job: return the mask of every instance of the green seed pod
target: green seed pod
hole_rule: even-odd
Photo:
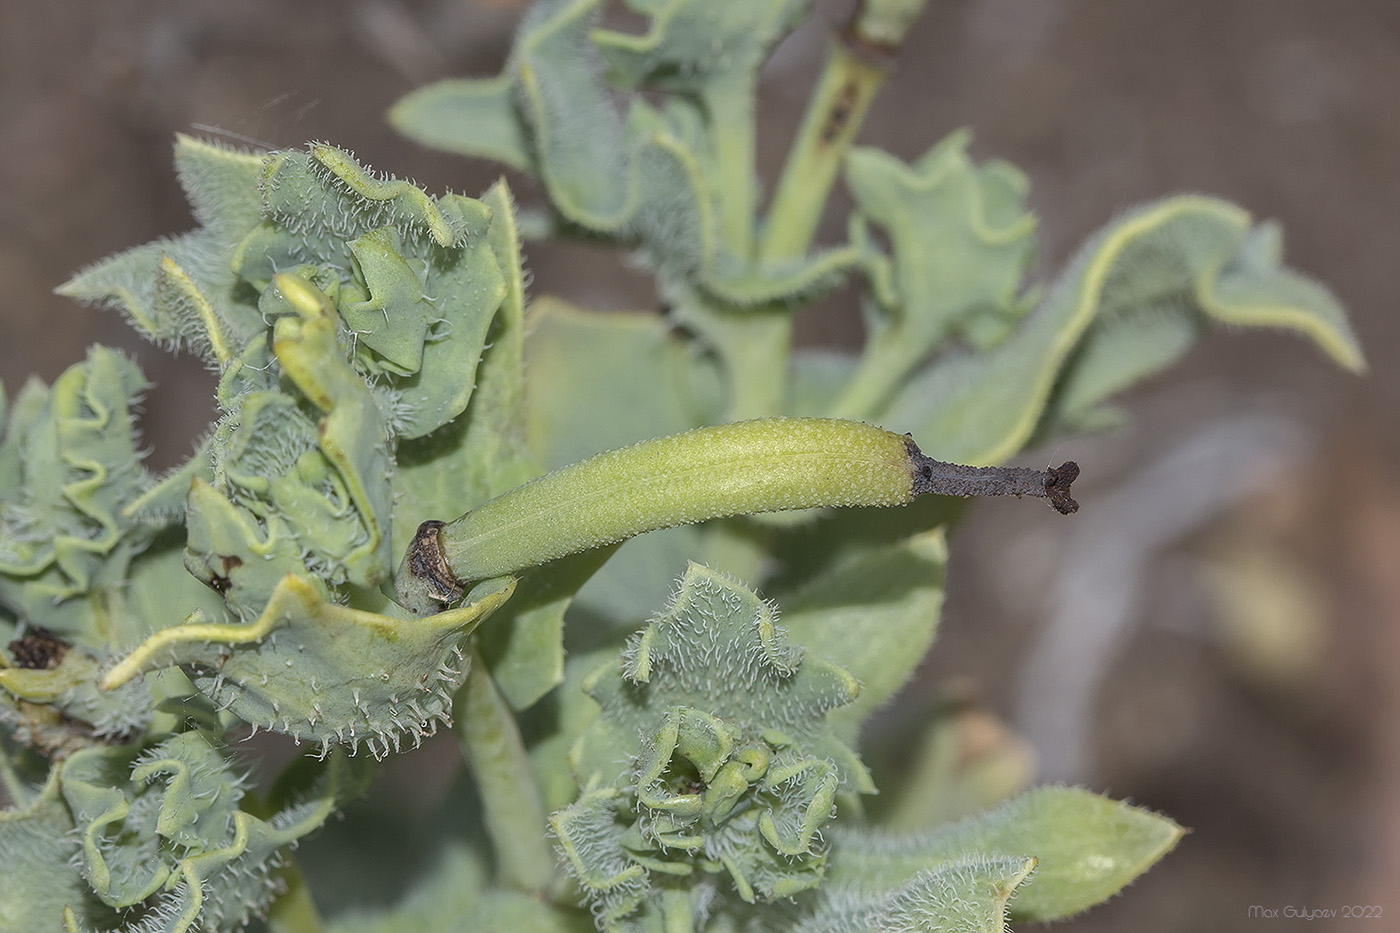
[[[1065,514],[1078,508],[1067,492],[1079,468],[1069,463],[1051,472],[1014,468],[975,468],[943,463],[924,456],[911,438],[858,422],[815,418],[771,418],[697,429],[609,451],[559,469],[497,497],[452,522],[429,521],[421,525],[398,572],[396,583],[401,605],[424,615],[458,599],[466,582],[495,577],[649,531],[733,515],[818,507],[904,505],[920,494],[1042,496]]]

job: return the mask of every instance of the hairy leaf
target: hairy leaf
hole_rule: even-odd
[[[791,638],[815,655],[839,664],[861,682],[860,695],[853,703],[829,714],[834,728],[847,742],[854,742],[862,722],[903,687],[932,644],[941,606],[947,549],[941,529],[892,546],[864,550],[791,594],[776,594],[784,609],[783,623]]]
[[[278,289],[305,289],[299,297],[300,315],[278,318],[273,333],[273,350],[286,375],[321,414],[315,425],[315,444],[329,468],[322,471],[320,461],[309,462],[305,454],[299,459],[294,485],[282,486],[283,477],[269,476],[271,500],[297,528],[302,549],[331,569],[324,577],[334,584],[342,572],[348,582],[362,586],[374,586],[387,576],[391,561],[387,528],[391,505],[389,435],[367,386],[339,353],[328,299],[292,276],[278,276]],[[359,527],[344,528],[335,512],[351,512]],[[332,495],[309,496],[307,487],[332,490]],[[308,514],[307,507],[320,514]]]
[[[550,817],[561,848],[605,928],[621,924],[664,877],[692,878],[695,885],[712,885],[711,875],[727,875],[726,888],[745,901],[784,898],[820,883],[826,854],[820,831],[833,814],[836,794],[842,786],[871,791],[863,765],[826,723],[827,712],[853,701],[859,689],[850,675],[789,643],[773,608],[744,587],[692,563],[670,605],[628,643],[620,668],[601,668],[583,685],[602,710],[576,744],[570,758],[584,797]],[[612,783],[619,759],[633,763]]]
[[[644,36],[597,28],[600,0],[539,4],[524,21],[505,71],[494,79],[442,82],[411,94],[395,107],[391,117],[416,140],[454,152],[492,157],[535,173],[543,181],[554,209],[569,223],[628,245],[636,244],[660,272],[664,287],[697,286],[721,304],[745,307],[810,296],[834,286],[858,257],[847,248],[754,267],[749,248],[753,226],[752,97],[759,67],[773,47],[807,12],[811,0],[767,0],[761,3],[678,0],[638,7],[652,22]],[[624,118],[603,75],[606,62],[608,80],[625,89],[656,88],[682,92],[658,110],[636,94],[629,95]]]
[[[1033,790],[988,813],[921,834],[907,835],[840,829],[834,830],[830,877],[834,885],[873,894],[894,891],[910,879],[938,866],[987,856],[1033,856],[1038,862],[1034,883],[1020,891],[1011,908],[1012,919],[1044,922],[1075,914],[1114,895],[1174,847],[1184,830],[1164,817],[1078,789],[1049,787]]]
[[[315,786],[299,801],[263,820],[240,808],[243,780],[232,772],[227,756],[201,732],[180,733],[138,754],[136,748],[91,748],[75,754],[63,765],[61,789],[81,839],[81,874],[104,904],[138,911],[125,916],[122,931],[180,933],[196,930],[239,930],[257,913],[262,912],[273,895],[280,850],[320,826],[340,802],[363,791],[364,773],[339,753],[328,762]]]
[[[261,220],[263,205],[258,188],[258,176],[263,167],[262,154],[241,152],[185,136],[178,136],[175,151],[176,169],[200,229],[179,237],[155,242],[112,256],[83,271],[59,289],[60,293],[77,299],[106,303],[121,309],[136,329],[163,345],[191,349],[212,365],[222,367],[266,327],[228,262],[233,250]]]
[[[421,437],[457,417],[467,405],[474,383],[474,374],[492,318],[505,295],[504,277],[486,236],[493,212],[480,201],[452,194],[436,199],[404,180],[377,176],[356,163],[350,154],[330,146],[313,144],[307,152],[280,152],[269,157],[260,177],[266,220],[239,245],[233,262],[239,275],[261,294],[277,272],[305,267],[321,271],[312,278],[318,286],[347,283],[334,297],[357,370],[386,383],[392,400],[390,423],[396,436]]]
[[[26,386],[12,411],[2,447],[19,481],[0,490],[0,601],[30,620],[98,647],[110,633],[97,631],[91,610],[74,598],[105,582],[119,583],[132,556],[149,542],[147,528],[134,526],[121,510],[150,484],[150,477],[141,466],[134,410],[147,385],[136,364],[116,351],[94,346],[86,362],[72,366],[48,390],[35,381]]]
[[[660,3],[648,3],[639,11],[651,17],[648,32],[638,35],[610,30],[596,30],[591,37],[608,63],[610,79],[620,86],[703,94],[716,83],[752,81],[767,53],[805,17],[812,3],[808,0],[667,0]]]
[[[84,747],[126,737],[146,727],[153,710],[152,684],[131,683],[118,690],[100,693],[97,684],[110,664],[87,648],[53,642],[46,648],[56,657],[48,667],[0,666],[0,688],[6,693],[0,701],[0,720],[10,724],[15,739],[50,755],[62,755]],[[32,631],[25,640],[53,639],[52,632]]]
[[[531,160],[524,128],[515,103],[515,79],[508,73],[493,78],[444,80],[415,90],[394,105],[389,112],[389,120],[400,133],[426,146],[457,154],[491,159],[522,171],[529,170]]]
[[[41,793],[25,808],[0,810],[0,863],[5,866],[5,884],[0,886],[0,929],[15,931],[49,931],[62,929],[64,909],[70,910],[86,926],[109,928],[116,920],[115,913],[98,901],[73,865],[81,850],[81,843],[74,833],[74,820],[59,793],[58,773],[56,768]]]
[[[552,204],[564,217],[586,228],[609,233],[623,231],[635,208],[635,185],[621,119],[602,79],[602,60],[588,37],[597,20],[600,0],[570,0],[536,6],[520,27],[511,65],[516,77],[519,106],[528,127],[535,170],[547,188]]]
[[[934,364],[912,380],[882,417],[886,423],[911,427],[925,450],[936,456],[964,462],[989,463],[1005,459],[1023,447],[1045,415],[1058,379],[1094,323],[1159,314],[1189,314],[1241,324],[1289,327],[1311,336],[1341,364],[1359,367],[1360,353],[1339,309],[1319,287],[1303,288],[1299,275],[1264,260],[1277,260],[1251,238],[1248,215],[1232,204],[1199,196],[1181,196],[1150,204],[1126,215],[1091,237],[1036,310],[1006,341],[988,354],[955,356]],[[1091,387],[1074,389],[1070,397],[1079,409],[1127,379],[1095,372],[1079,377]],[[1128,368],[1135,378],[1162,364],[1167,353],[1154,348]],[[1087,358],[1090,364],[1108,359],[1098,351]],[[1108,365],[1122,366],[1122,357],[1115,357]]]
[[[1282,265],[1282,238],[1277,224],[1267,221],[1248,231],[1236,255],[1221,269],[1212,290],[1199,296],[1204,317],[1185,303],[1145,303],[1141,309],[1099,321],[1090,328],[1055,391],[1043,432],[1093,425],[1104,417],[1100,404],[1115,393],[1167,367],[1181,357],[1199,335],[1207,317],[1232,325],[1289,328],[1312,338],[1335,362],[1352,371],[1361,371],[1365,365],[1345,314],[1335,298],[1322,285]]]
[[[211,624],[198,615],[153,635],[106,675],[102,688],[114,688],[147,671],[180,665],[200,691],[253,726],[320,743],[323,756],[333,744],[365,745],[380,758],[409,736],[415,746],[450,716],[452,695],[468,673],[461,646],[474,627],[510,597],[513,578],[486,582],[471,592],[461,607],[426,618],[413,617],[381,596],[377,612],[331,604],[306,579],[289,574],[275,587],[260,617],[248,624]]]
[[[394,478],[396,509],[394,519],[396,534],[394,552],[401,555],[418,524],[423,520],[462,513],[538,474],[540,470],[526,445],[526,425],[524,355],[524,286],[511,192],[501,181],[484,194],[482,202],[492,211],[492,222],[485,239],[502,273],[503,297],[488,334],[489,342],[477,366],[473,396],[464,418],[427,437],[401,442],[396,456],[398,469]]]
[[[776,610],[740,584],[692,563],[667,608],[630,640],[624,653],[621,677],[600,672],[585,687],[605,711],[592,733],[574,750],[574,768],[581,786],[608,772],[617,752],[635,745],[635,735],[655,732],[668,709],[678,706],[694,707],[760,732],[770,730],[784,734],[798,747],[838,762],[844,779],[864,789],[864,770],[848,747],[830,732],[825,714],[854,701],[860,688],[845,670],[817,658],[805,657],[803,650],[790,642],[778,622]]]
[[[1025,269],[1034,253],[1035,218],[1023,208],[1027,185],[1024,175],[1003,161],[976,166],[965,151],[971,135],[962,130],[943,140],[910,166],[879,150],[863,148],[852,151],[847,160],[847,180],[857,204],[857,217],[881,225],[889,237],[893,254],[887,261],[859,226],[855,231],[875,286],[877,313],[859,365],[835,410],[843,417],[871,417],[924,359],[958,331],[985,345],[999,343],[1025,310],[1016,301]]]
[[[876,894],[848,891],[835,884],[823,890],[819,908],[796,926],[797,933],[940,933],[954,931],[973,933],[1002,933],[1006,928],[1008,901],[1021,892],[1035,869],[1037,860],[1024,857],[974,857],[919,872],[894,889]]]

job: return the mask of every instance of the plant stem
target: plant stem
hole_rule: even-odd
[[[270,906],[267,920],[270,933],[321,933],[325,928],[310,892],[295,861],[289,855],[287,861],[278,872],[287,885],[285,893]]]
[[[759,251],[760,260],[770,262],[799,257],[810,249],[841,163],[868,112],[869,105],[887,78],[886,69],[861,59],[850,47],[850,36],[833,36],[822,72],[789,155],[770,206]]]
[[[832,45],[774,195],[756,256],[759,262],[777,262],[800,257],[811,249],[819,222],[841,162],[885,78],[884,70],[862,61],[838,39]],[[771,416],[782,412],[792,337],[792,308],[779,304],[736,311],[712,306],[708,308],[706,332],[716,343],[731,370],[733,399],[729,415],[732,421]],[[717,108],[722,100],[733,130],[717,134],[717,157],[724,190],[721,225],[727,243],[737,256],[750,255],[754,193],[752,88],[745,89],[743,110],[733,103],[735,94],[711,95]]]
[[[843,157],[864,120],[871,101],[885,80],[884,70],[860,61],[838,38],[831,43],[826,60],[778,184],[754,258],[760,263],[799,258],[810,250]],[[727,417],[735,421],[774,416],[784,411],[792,340],[792,308],[779,304],[736,311],[711,305],[706,316],[706,334],[714,341],[730,370],[732,398]],[[751,577],[763,557],[751,534],[722,525],[717,527],[708,548],[707,560],[741,577]],[[749,148],[748,165],[745,228],[749,231],[756,200],[752,190],[753,150]],[[719,176],[729,182],[738,170]],[[725,205],[736,200],[726,190]]]
[[[495,685],[488,668],[473,645],[469,655],[471,670],[457,697],[455,707],[456,729],[483,800],[484,820],[506,883],[533,894],[546,891],[554,875],[555,859],[542,828],[547,825],[543,801],[514,716]]]
[[[3,741],[0,741],[0,779],[14,809],[22,810],[28,808],[33,800],[33,794],[14,768],[9,754]]]
[[[780,178],[754,259],[762,263],[799,258],[810,250],[841,161],[864,120],[873,97],[885,81],[886,70],[863,60],[847,45],[860,42],[853,32],[832,41],[823,69]],[[784,410],[787,365],[792,343],[792,309],[782,304],[738,310],[724,309],[696,295],[694,299],[704,306],[705,332],[716,344],[731,370],[733,398],[728,415],[732,421],[771,416]],[[725,129],[715,133],[717,173],[721,183],[721,234],[735,256],[753,256],[752,228],[755,206],[753,89],[750,82],[742,87],[725,86],[705,98],[712,123]]]
[[[756,177],[755,78],[753,71],[741,68],[715,77],[702,100],[711,126],[719,203],[719,231],[721,239],[730,253],[739,258],[747,258],[751,254],[757,195]]]
[[[852,16],[848,30],[857,41],[872,48],[893,52],[904,44],[909,30],[927,6],[929,0],[860,0]]]
[[[664,933],[692,933],[694,912],[689,892],[680,890],[664,890],[661,895],[662,905],[662,923]]]
[[[857,420],[880,419],[896,390],[913,373],[924,356],[923,343],[909,339],[898,323],[892,323],[888,328],[877,332],[870,337],[864,352],[860,356],[853,374],[832,406],[832,416]]]
[[[787,362],[791,351],[792,331],[792,310],[786,307],[768,306],[734,310],[715,305],[711,307],[705,326],[706,335],[712,340],[729,369],[731,398],[726,420],[741,421],[778,415],[786,409]]]

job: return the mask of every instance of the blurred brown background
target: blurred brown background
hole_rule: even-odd
[[[1035,455],[1078,460],[1085,468],[1075,521],[1005,503],[982,504],[959,532],[941,643],[910,695],[917,701],[952,691],[986,705],[1029,738],[1043,778],[1085,784],[1166,812],[1194,829],[1175,853],[1124,896],[1062,928],[1077,930],[1354,930],[1359,920],[1250,919],[1248,907],[1327,909],[1376,904],[1385,912],[1366,929],[1400,929],[1400,617],[1399,322],[1391,280],[1400,262],[1400,9],[1392,0],[1242,0],[1221,4],[1153,0],[933,0],[862,137],[910,159],[954,127],[973,126],[977,156],[1008,158],[1030,173],[1041,226],[1043,273],[1058,267],[1082,237],[1130,203],[1181,190],[1217,193],[1284,224],[1291,263],[1327,281],[1351,311],[1373,369],[1365,379],[1349,378],[1290,336],[1214,333],[1172,374],[1132,394],[1130,428]],[[481,190],[494,170],[426,152],[395,137],[381,115],[406,90],[442,75],[494,73],[504,58],[519,3],[451,0],[50,0],[44,4],[8,1],[0,15],[0,375],[12,392],[31,371],[50,380],[95,341],[129,347],[155,381],[144,419],[157,467],[183,458],[208,419],[209,376],[191,359],[171,360],[138,341],[115,315],[77,307],[50,290],[86,262],[191,225],[168,161],[173,132],[196,132],[263,147],[330,139],[378,167],[440,189]],[[770,183],[822,52],[824,27],[844,17],[847,3],[819,2],[817,20],[779,49],[767,78],[762,156]],[[554,290],[599,306],[652,305],[646,282],[579,248],[530,254],[536,293]],[[802,321],[804,341],[846,346],[860,334],[849,294]]]

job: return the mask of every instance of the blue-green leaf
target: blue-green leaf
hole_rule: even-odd
[[[861,682],[860,696],[853,703],[829,714],[833,726],[846,741],[854,741],[865,718],[893,697],[913,673],[932,644],[941,608],[947,548],[941,529],[896,544],[861,551],[791,594],[775,594],[784,608],[783,623],[791,638],[813,654],[839,664]]]
[[[401,133],[426,146],[462,155],[492,159],[521,171],[528,171],[532,164],[525,130],[515,103],[515,78],[508,73],[494,78],[445,80],[416,89],[393,106],[389,113],[389,121]]]
[[[966,860],[944,864],[915,875],[894,889],[879,893],[849,891],[835,884],[823,890],[818,908],[794,928],[799,933],[883,933],[895,930],[916,933],[965,933],[1002,933],[1006,930],[1007,906],[1033,873],[1037,859],[1024,857],[973,857]]]
[[[1114,895],[1172,849],[1185,832],[1165,817],[1078,789],[1049,787],[1032,791],[996,809],[932,831],[910,835],[865,830],[835,829],[829,879],[831,885],[872,894],[890,893],[922,873],[975,858],[1031,856],[1038,861],[1034,882],[1020,891],[1011,906],[1012,919],[1045,922],[1075,914]]]
[[[1111,357],[1101,348],[1092,348],[1085,361],[1095,369],[1076,376],[1074,354],[1096,326],[1111,328],[1116,320],[1186,315],[1241,324],[1289,327],[1309,335],[1341,365],[1356,368],[1361,359],[1355,340],[1335,303],[1317,286],[1305,287],[1300,276],[1277,265],[1277,253],[1250,233],[1249,215],[1228,202],[1197,196],[1178,196],[1141,207],[1107,226],[1087,242],[1033,314],[1002,344],[987,354],[958,355],[939,361],[915,377],[881,417],[885,423],[911,429],[929,455],[962,462],[991,463],[1009,458],[1026,444],[1047,414],[1057,383],[1067,377],[1067,396],[1081,412],[1101,395],[1165,363],[1185,342],[1180,327],[1173,324],[1163,345],[1147,347],[1128,359],[1123,345],[1150,340],[1163,328],[1147,327],[1139,339],[1130,331],[1097,335],[1120,351]]]
[[[5,884],[0,886],[0,929],[11,931],[32,931],[46,933],[63,929],[65,907],[86,926],[105,929],[116,923],[116,914],[97,900],[74,865],[81,851],[81,844],[74,834],[74,820],[59,793],[58,769],[55,769],[43,790],[26,808],[0,810],[0,864],[4,864]]]
[[[262,613],[248,624],[210,623],[199,615],[152,635],[104,676],[102,689],[115,688],[146,672],[180,665],[200,691],[254,726],[320,744],[323,755],[336,743],[358,748],[362,742],[379,758],[398,748],[406,738],[416,745],[450,715],[452,695],[468,674],[462,644],[479,623],[511,596],[513,578],[490,581],[473,589],[461,607],[425,618],[412,616],[380,595],[376,612],[329,603],[315,585],[290,573],[273,590]]]
[[[872,417],[923,360],[960,330],[984,345],[997,343],[1025,310],[1016,301],[1023,275],[1035,248],[1035,218],[1023,208],[1027,182],[1022,174],[1003,162],[976,165],[965,151],[971,135],[964,131],[952,134],[910,166],[877,149],[855,149],[847,158],[847,176],[860,216],[885,228],[894,253],[887,261],[857,225],[855,241],[862,246],[874,282],[878,309],[859,367],[835,409],[839,417]]]
[[[599,0],[574,0],[539,5],[521,25],[513,60],[517,81],[519,107],[527,124],[536,170],[549,192],[551,203],[564,217],[587,228],[607,232],[620,231],[629,220],[635,207],[634,181],[620,116],[602,79],[602,61],[588,36],[598,17]]]
[[[104,904],[126,909],[123,929],[167,933],[242,929],[254,915],[264,912],[276,889],[277,851],[319,827],[341,802],[364,791],[366,773],[339,753],[322,769],[318,781],[299,800],[263,820],[240,808],[243,786],[226,754],[202,732],[179,733],[140,753],[135,747],[97,747],[74,754],[62,764],[61,790],[76,825],[81,846],[81,874]]]
[[[743,901],[782,899],[819,884],[826,854],[822,831],[832,816],[839,789],[872,790],[864,766],[827,724],[827,712],[852,702],[859,689],[851,675],[789,643],[772,607],[735,582],[692,563],[670,605],[627,643],[620,671],[612,664],[599,669],[583,685],[602,710],[577,741],[569,759],[584,796],[550,817],[569,866],[606,928],[618,926],[670,877],[697,891],[717,883]]]
[[[801,22],[810,9],[811,0],[666,0],[642,5],[641,11],[652,18],[646,33],[635,34],[603,29],[594,30],[592,37],[608,64],[610,79],[620,86],[702,94],[715,83],[751,80],[773,46]]]
[[[110,257],[84,270],[57,290],[62,294],[83,300],[110,304],[122,310],[134,326],[152,340],[174,347],[188,348],[221,368],[254,336],[266,328],[255,306],[239,290],[240,284],[228,260],[234,248],[261,220],[263,206],[257,183],[264,161],[263,154],[243,152],[180,135],[174,148],[177,172],[200,228],[183,236],[154,242]]]

